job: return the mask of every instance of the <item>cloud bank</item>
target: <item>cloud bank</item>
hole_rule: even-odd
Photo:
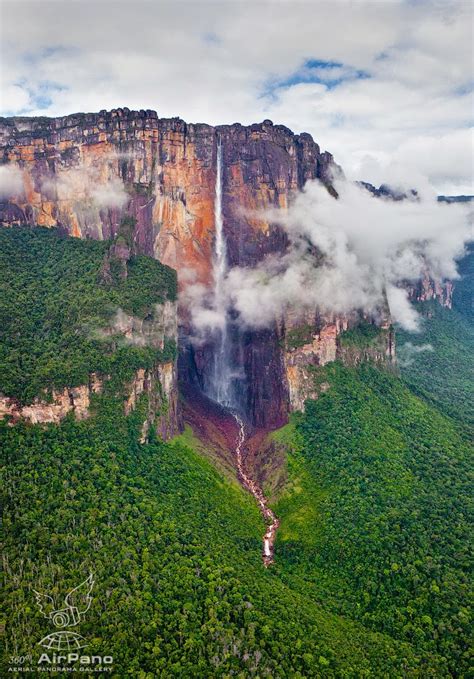
[[[100,209],[105,208],[122,208],[127,203],[128,199],[123,183],[118,177],[112,177],[106,184],[98,185],[91,189],[91,197],[93,201]]]
[[[3,0],[1,30],[1,107],[4,115],[57,115],[124,106],[155,109],[162,117],[180,116],[189,122],[224,124],[237,121],[246,124],[269,118],[298,132],[310,132],[322,147],[332,152],[349,177],[378,183],[389,180],[388,171],[393,162],[405,165],[405,173],[426,173],[439,193],[473,193],[472,156],[473,4],[465,0],[383,0],[319,0],[315,2],[294,2],[289,0],[223,1],[219,3],[206,0],[111,2],[106,0],[58,2],[54,0]]]
[[[123,209],[129,200],[125,185],[121,178],[116,174],[118,161],[133,158],[132,154],[119,152],[102,156],[102,160],[108,161],[96,164],[83,162],[65,170],[59,169],[58,173],[46,173],[38,179],[42,193],[50,200],[79,202],[84,211],[96,210],[117,209]],[[15,163],[0,164],[0,200],[9,200],[22,197],[25,191],[22,171]]]
[[[106,328],[98,328],[91,325],[83,327],[83,332],[91,339],[103,341],[113,340],[117,346],[129,346],[163,348],[166,339],[175,339],[176,330],[174,313],[168,311],[166,305],[158,303],[154,305],[152,318],[147,320],[127,313],[119,307],[115,310]]]
[[[265,213],[265,218],[283,227],[289,236],[290,246],[283,256],[271,255],[254,268],[237,267],[229,271],[226,280],[226,306],[217,309],[212,300],[212,293],[196,287],[188,298],[195,326],[204,331],[222,324],[224,311],[231,306],[235,310],[242,325],[254,328],[265,327],[288,311],[296,312],[316,309],[325,314],[349,314],[356,311],[377,316],[389,307],[392,319],[411,332],[418,329],[418,317],[408,298],[403,284],[417,281],[427,273],[437,280],[457,278],[456,260],[463,255],[466,242],[473,238],[468,206],[438,203],[433,193],[420,194],[417,200],[393,201],[372,196],[368,191],[350,182],[338,180],[333,183],[340,197],[336,201],[319,182],[309,182],[287,211],[275,210]]]
[[[430,344],[415,345],[410,342],[406,342],[397,348],[397,362],[400,367],[405,368],[409,367],[414,364],[418,355],[426,352],[433,353],[435,348]]]
[[[112,173],[112,169],[104,176],[104,166],[80,164],[72,168],[54,175],[44,177],[41,183],[42,190],[58,200],[75,201],[79,199],[84,202],[86,206],[100,209],[117,208],[123,208],[129,199],[123,181]],[[118,160],[118,155],[110,154],[108,160],[112,162]]]
[[[18,167],[11,165],[0,165],[0,199],[4,199],[23,194],[24,190],[22,174]]]

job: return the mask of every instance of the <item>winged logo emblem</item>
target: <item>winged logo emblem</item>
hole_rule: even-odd
[[[44,617],[52,621],[56,628],[67,628],[77,625],[91,606],[92,598],[90,594],[94,584],[93,574],[91,573],[88,578],[75,588],[68,592],[64,599],[63,606],[57,607],[55,601],[50,595],[33,590],[35,594],[37,604]],[[58,634],[67,634],[71,635],[73,633],[60,632],[49,636],[38,643],[45,645],[44,641],[55,639]],[[82,637],[74,634],[73,636],[84,641]]]

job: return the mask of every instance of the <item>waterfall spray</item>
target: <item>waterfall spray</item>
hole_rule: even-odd
[[[213,305],[224,320],[221,328],[216,331],[216,341],[213,370],[210,383],[209,396],[225,407],[234,407],[231,360],[230,358],[231,346],[229,335],[226,302],[224,287],[228,269],[227,256],[227,249],[224,231],[222,208],[222,177],[223,173],[222,158],[222,144],[218,138],[217,151],[214,215],[215,223],[215,241],[213,261],[214,294]]]

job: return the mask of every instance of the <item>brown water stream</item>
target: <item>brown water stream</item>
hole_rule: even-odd
[[[238,477],[243,486],[254,496],[259,506],[266,523],[267,529],[263,537],[263,544],[262,557],[265,568],[274,562],[274,545],[276,536],[276,532],[279,526],[279,520],[268,505],[268,501],[259,485],[247,475],[245,468],[242,449],[246,439],[245,424],[238,414],[232,413],[239,427],[238,439],[235,450],[238,474]]]

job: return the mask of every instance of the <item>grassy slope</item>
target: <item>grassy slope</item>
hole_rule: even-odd
[[[333,611],[363,622],[368,627],[410,642],[420,652],[437,654],[445,658],[447,670],[465,676],[467,664],[468,613],[469,516],[472,462],[469,448],[454,422],[409,391],[398,378],[366,365],[354,371],[335,364],[324,369],[324,377],[332,387],[316,401],[308,403],[306,414],[296,418],[293,424],[273,436],[288,449],[288,487],[275,509],[282,521],[277,545],[278,569],[283,580]]]

